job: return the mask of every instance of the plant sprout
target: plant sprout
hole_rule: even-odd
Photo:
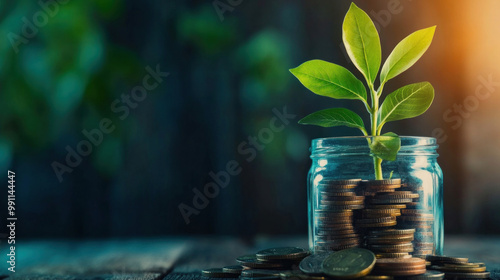
[[[343,24],[343,41],[350,59],[364,77],[370,97],[369,101],[365,85],[344,67],[328,62],[320,60],[310,60],[289,71],[307,88],[316,94],[336,99],[354,99],[362,101],[370,115],[371,125],[367,130],[360,116],[352,111],[344,108],[332,108],[318,111],[301,119],[299,123],[324,127],[345,126],[359,129],[367,138],[374,164],[375,179],[379,180],[383,178],[381,165],[383,160],[394,161],[401,145],[399,136],[392,132],[381,134],[383,126],[388,122],[416,117],[424,113],[430,106],[434,97],[434,89],[429,82],[423,82],[406,85],[387,95],[380,106],[380,100],[385,84],[390,80],[408,69],[423,55],[430,45],[435,31],[435,26],[419,30],[411,34],[398,43],[386,60],[380,70],[381,60],[381,48],[379,35],[370,17],[352,2],[350,8],[345,17]],[[378,88],[374,85],[380,69]]]

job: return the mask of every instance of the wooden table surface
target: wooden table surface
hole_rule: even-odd
[[[235,264],[235,257],[249,253],[253,253],[260,249],[281,246],[292,246],[307,247],[306,237],[260,237],[253,240],[244,240],[232,237],[211,237],[179,238],[116,240],[78,241],[29,241],[17,240],[16,253],[16,273],[9,273],[7,269],[5,244],[0,252],[2,257],[0,272],[0,279],[6,276],[8,280],[15,279],[91,279],[95,280],[114,279],[118,280],[133,279],[195,280],[200,278],[200,270],[204,268],[219,267]],[[445,239],[445,254],[452,256],[466,256],[472,261],[485,262],[492,274],[492,278],[500,280],[500,237],[470,237],[452,236]]]

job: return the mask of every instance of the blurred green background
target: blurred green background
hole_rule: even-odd
[[[323,98],[311,94],[296,81],[288,70],[307,60],[318,58],[340,64],[358,74],[346,57],[341,38],[341,24],[351,1],[262,1],[155,1],[151,0],[25,1],[8,0],[0,3],[0,34],[4,35],[0,49],[0,170],[16,172],[17,213],[19,218],[18,236],[29,238],[141,236],[176,234],[307,234],[306,179],[309,163],[309,143],[312,138],[345,135],[358,135],[358,131],[346,128],[326,129],[299,126],[296,122],[308,113],[324,108],[344,106],[364,113],[361,103]],[[496,202],[500,197],[495,168],[500,161],[498,114],[495,105],[500,103],[496,94],[465,116],[453,111],[461,120],[460,125],[445,118],[447,111],[464,102],[481,82],[480,77],[500,80],[496,55],[485,56],[499,46],[497,35],[499,3],[490,0],[480,5],[466,1],[354,1],[375,20],[381,35],[384,59],[399,40],[418,29],[438,24],[434,44],[418,64],[386,87],[389,92],[405,84],[427,80],[436,87],[436,101],[428,113],[418,118],[388,125],[386,130],[405,135],[434,136],[437,128],[446,135],[441,144],[439,161],[445,173],[445,231],[456,233],[499,233],[500,217],[485,214],[500,210]],[[192,204],[193,188],[200,188],[213,180],[209,173],[224,170],[231,159],[241,164],[242,173],[230,179],[229,185],[187,224],[178,209],[180,203]],[[86,137],[82,131],[94,131],[103,119],[109,119],[115,128],[74,167],[59,178],[54,170],[54,161],[65,165],[68,149],[75,149]],[[287,112],[297,116],[248,162],[238,148],[269,125],[274,110],[283,111],[285,105]],[[126,106],[130,112],[126,115],[115,106],[127,104],[122,95],[130,95],[149,73],[147,67],[169,73],[142,100]],[[2,196],[1,205],[6,205],[6,196]]]

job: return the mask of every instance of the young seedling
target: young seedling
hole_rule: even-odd
[[[383,179],[382,160],[394,161],[401,145],[399,136],[392,132],[381,134],[382,128],[387,122],[416,117],[424,113],[430,106],[434,97],[434,90],[430,82],[422,82],[404,86],[387,95],[380,107],[379,103],[385,84],[390,80],[408,69],[423,55],[430,45],[435,31],[435,26],[416,31],[405,38],[397,45],[384,63],[380,72],[378,87],[375,87],[375,81],[380,69],[381,61],[381,48],[379,36],[374,24],[368,15],[352,2],[350,8],[345,17],[343,24],[343,41],[349,57],[365,79],[370,97],[369,102],[365,85],[344,67],[328,62],[320,60],[307,61],[296,68],[290,70],[304,86],[316,94],[336,99],[356,99],[362,101],[370,116],[371,124],[369,133],[360,116],[352,111],[344,108],[332,108],[318,111],[307,116],[300,120],[299,124],[315,125],[324,127],[345,126],[358,128],[367,138],[374,164],[375,179]]]

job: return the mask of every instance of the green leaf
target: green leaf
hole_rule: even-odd
[[[338,65],[320,60],[313,60],[305,62],[296,68],[290,70],[291,73],[296,76],[303,85],[314,93],[318,95],[339,99],[359,99],[366,103],[367,96],[365,87],[362,82],[355,77],[350,71]]]
[[[379,128],[387,122],[411,118],[418,116],[425,112],[430,106],[434,97],[434,89],[429,82],[423,82],[419,83],[411,84],[398,89],[387,96],[379,110]]]
[[[360,129],[364,132],[364,124],[360,116],[350,110],[343,108],[332,108],[330,109],[320,110],[309,115],[300,120],[299,124],[311,125],[315,125],[323,127],[346,126]]]
[[[369,146],[372,154],[377,157],[384,160],[395,161],[397,154],[400,149],[401,144],[400,139],[396,133],[389,132],[380,136],[376,136],[372,138],[372,142]]]
[[[425,52],[431,44],[435,31],[436,26],[435,26],[419,30],[411,34],[402,40],[394,49],[385,62],[382,68],[380,78],[381,83],[385,83],[386,81],[395,77],[403,72],[413,65]]]
[[[381,48],[379,34],[373,22],[367,14],[353,3],[352,2],[350,8],[345,17],[343,24],[343,40],[347,53],[354,64],[357,68],[364,76],[369,83],[373,83],[378,73],[381,62]]]

